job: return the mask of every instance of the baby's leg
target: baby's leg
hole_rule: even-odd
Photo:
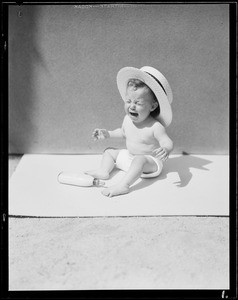
[[[118,154],[120,150],[118,149],[111,149],[109,148],[104,151],[100,167],[98,169],[85,172],[87,174],[99,179],[108,179],[111,171],[113,170],[116,159]]]
[[[111,187],[104,189],[102,192],[104,195],[110,197],[118,195],[125,194],[129,192],[129,187],[141,176],[142,172],[148,172],[148,173],[157,171],[157,166],[153,159],[149,157],[146,157],[142,155],[139,155],[134,158],[128,171],[125,176],[120,183],[117,184]]]

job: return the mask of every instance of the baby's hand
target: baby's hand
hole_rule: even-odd
[[[156,158],[158,158],[162,161],[166,161],[168,158],[169,154],[167,150],[167,149],[160,147],[159,148],[152,151],[152,152]]]
[[[95,129],[92,136],[94,139],[95,140],[101,139],[105,139],[110,137],[108,130],[104,129]]]

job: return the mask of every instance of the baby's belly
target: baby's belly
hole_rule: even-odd
[[[138,155],[141,154],[151,155],[153,150],[154,150],[159,147],[157,146],[156,148],[156,145],[152,144],[141,143],[137,142],[138,143],[132,142],[127,142],[126,144],[128,149],[130,153],[135,155],[138,154]]]

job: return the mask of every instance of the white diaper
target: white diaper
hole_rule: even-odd
[[[116,167],[126,172],[129,170],[131,164],[133,159],[135,156],[129,153],[130,152],[126,149],[122,149],[119,153],[116,160]],[[158,169],[156,172],[150,173],[142,173],[141,176],[143,178],[149,178],[156,177],[161,173],[163,166],[163,164],[161,160],[154,157],[150,155],[144,155],[153,159],[157,165]]]

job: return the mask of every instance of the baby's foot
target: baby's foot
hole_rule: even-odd
[[[121,195],[129,193],[129,187],[126,185],[119,184],[112,186],[108,188],[105,188],[102,192],[103,195],[110,197],[114,196]]]
[[[108,179],[109,177],[109,173],[105,172],[101,171],[103,170],[97,169],[99,170],[93,170],[84,172],[85,174],[90,175],[95,178],[102,179]]]

